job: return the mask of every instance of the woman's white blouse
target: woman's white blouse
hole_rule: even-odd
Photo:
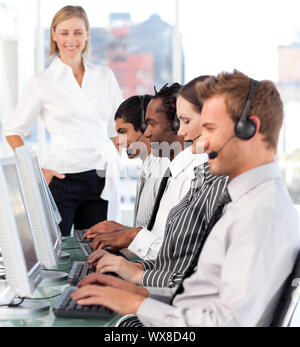
[[[28,135],[33,124],[39,115],[51,136],[50,144],[46,148],[44,158],[41,158],[41,166],[46,169],[54,170],[60,173],[68,174],[83,172],[95,169],[100,170],[106,169],[107,179],[102,197],[110,202],[108,218],[119,219],[118,207],[120,201],[118,191],[118,181],[120,166],[120,157],[114,145],[110,139],[117,136],[115,125],[114,116],[118,107],[123,100],[119,86],[112,70],[104,66],[92,64],[84,61],[85,72],[81,88],[73,75],[71,67],[63,63],[60,58],[56,56],[49,68],[31,78],[11,118],[4,123],[4,136],[19,135],[22,139]]]

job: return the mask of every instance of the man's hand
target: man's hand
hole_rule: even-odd
[[[113,276],[109,276],[98,273],[92,273],[84,278],[77,284],[78,288],[80,288],[88,285],[92,285],[107,286],[126,291],[135,294],[146,297],[149,295],[148,291],[144,288],[128,282]]]
[[[116,231],[109,233],[97,234],[93,242],[92,246],[93,250],[101,249],[107,247],[111,247],[114,251],[129,247],[129,246],[138,233],[141,229],[142,228],[130,228],[128,229]]]
[[[127,229],[128,227],[113,221],[103,221],[86,230],[86,232],[84,236],[86,238],[92,239],[96,237],[98,233],[108,233],[116,231],[121,230]]]
[[[55,177],[62,180],[65,179],[66,176],[58,173],[56,171],[45,169],[41,169],[43,173],[45,178],[48,185],[50,184],[53,178],[54,177]]]
[[[96,266],[96,272],[99,273],[104,274],[108,272],[112,272],[117,274],[125,280],[129,282],[138,284],[142,284],[142,279],[144,272],[143,266],[138,263],[131,262],[120,256],[113,255],[105,251],[100,249],[92,254],[89,258],[88,263],[92,266]]]
[[[148,293],[145,288],[140,288],[113,277],[96,274],[92,274],[81,281],[78,285],[79,289],[72,294],[72,299],[76,301],[80,305],[103,305],[112,310],[122,315],[131,314],[136,314],[140,306],[148,295]]]

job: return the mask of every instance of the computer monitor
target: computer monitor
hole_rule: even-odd
[[[41,262],[45,267],[50,268],[56,267],[58,264],[58,257],[60,249],[60,243],[55,232],[51,227],[52,219],[48,204],[44,196],[41,192],[43,188],[43,183],[36,173],[33,167],[33,163],[30,157],[25,151],[20,151],[16,154],[16,158],[12,158],[4,159],[2,163],[4,170],[9,170],[15,174],[18,168],[18,171],[21,184],[24,193],[24,197],[27,207],[31,222],[33,234],[35,239],[39,258]]]
[[[17,148],[15,154],[17,164],[24,193],[24,197],[27,204],[32,226],[33,233],[37,244],[37,249],[41,263],[47,268],[57,267],[61,252],[60,247],[61,243],[60,232],[57,222],[57,218],[54,214],[54,207],[50,200],[49,193],[47,191],[45,180],[40,168],[36,155],[28,147],[22,146],[24,147]],[[57,274],[49,273],[45,276],[50,280],[49,276],[53,279],[62,279],[67,277],[67,274],[55,272]],[[5,165],[12,165],[12,160],[6,160]]]
[[[0,293],[0,319],[11,319],[42,310],[48,309],[48,305],[40,302],[40,304],[32,302],[13,308],[5,305],[10,305],[16,296],[23,297],[29,297],[35,290],[41,282],[43,278],[41,264],[39,260],[32,232],[32,228],[17,170],[16,164],[8,166],[4,164],[6,160],[0,160],[0,246],[5,267],[6,283],[5,289]]]
[[[34,162],[36,171],[41,177],[43,182],[43,186],[48,199],[49,204],[52,212],[56,227],[55,228],[60,239],[61,239],[61,232],[58,226],[61,223],[62,219],[58,209],[51,192],[43,174],[42,173],[37,157],[37,156],[33,151],[32,154],[32,158]]]
[[[61,243],[66,239],[62,237],[61,232],[59,225],[61,223],[62,219],[58,209],[51,192],[43,174],[40,166],[38,160],[36,152],[30,149],[31,148],[27,145],[16,149],[16,153],[24,151],[23,147],[27,149],[25,150],[30,154],[33,161],[34,169],[36,175],[40,177],[41,181],[43,182],[43,186],[40,185],[41,190],[41,194],[44,196],[44,200],[48,202],[50,209],[46,209],[52,213],[50,213],[52,220],[51,226],[53,231],[55,231],[60,242]],[[60,260],[65,260],[70,258],[70,254],[66,252],[61,251],[59,256]]]

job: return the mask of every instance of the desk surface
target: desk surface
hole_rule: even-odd
[[[43,301],[50,305],[50,309],[38,317],[27,318],[29,319],[0,321],[0,327],[109,327],[114,326],[117,321],[120,317],[119,315],[115,315],[112,319],[82,319],[58,318],[53,314],[52,308],[59,299],[59,295],[57,297]],[[71,269],[74,261],[85,261],[85,258],[75,242],[73,237],[68,237],[62,244],[62,250],[70,254],[70,258],[66,260],[61,260],[58,269],[68,274]],[[33,296],[42,298],[45,297],[51,297],[56,295],[62,293],[65,288],[69,286],[68,281],[61,281],[56,284],[47,286],[42,285],[38,287]]]

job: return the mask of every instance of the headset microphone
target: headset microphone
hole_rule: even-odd
[[[196,140],[202,136],[202,134],[201,134],[196,137],[194,139],[185,141],[185,146],[186,148],[192,146],[192,145]]]
[[[213,160],[217,158],[218,154],[218,152],[211,152],[211,154],[210,152],[208,156],[210,160]]]
[[[228,139],[222,146],[218,151],[214,151],[208,154],[209,159],[212,160],[216,159],[221,151],[222,151],[229,141],[231,141],[234,137],[235,139],[236,135],[234,135]]]
[[[135,148],[137,144],[140,140],[143,135],[143,132],[137,139],[134,144],[133,147],[134,148],[128,149],[127,154],[130,155],[134,154],[135,152]]]

